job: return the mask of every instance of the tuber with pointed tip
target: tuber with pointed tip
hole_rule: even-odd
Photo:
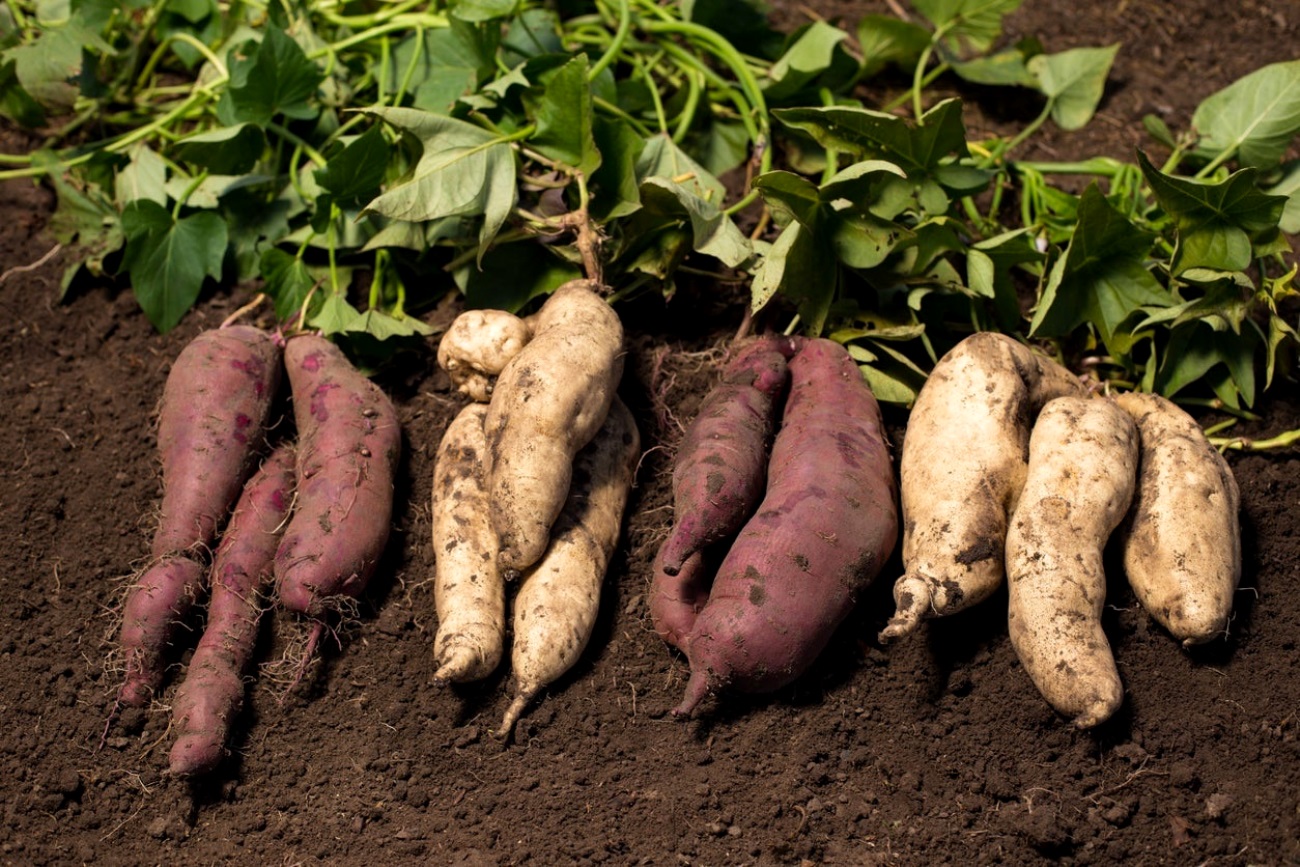
[[[733,537],[750,517],[764,492],[769,446],[789,381],[788,360],[795,350],[795,341],[789,337],[763,336],[745,343],[725,366],[720,382],[705,397],[695,418],[687,428],[678,449],[673,473],[674,525],[660,555],[662,571],[672,577],[695,552],[712,543]]]
[[[505,586],[498,562],[497,540],[491,525],[491,502],[488,497],[483,462],[487,446],[483,424],[487,409],[483,404],[470,403],[448,426],[438,448],[433,478],[432,537],[435,560],[434,594],[438,623],[433,649],[439,666],[433,678],[439,682],[465,682],[482,679],[496,669],[502,657],[505,638]]]
[[[692,672],[682,701],[672,712],[689,715],[707,695],[725,687],[744,692],[769,692],[792,682],[815,660],[854,605],[858,593],[874,578],[895,547],[898,527],[892,464],[877,401],[845,348],[829,339],[808,340],[789,363],[792,385],[772,448],[766,493],[754,516],[744,526],[717,571],[708,600],[696,618],[685,645]]]
[[[599,609],[600,591],[610,559],[617,545],[624,511],[640,454],[640,440],[635,421],[624,403],[615,397],[603,427],[574,460],[572,486],[561,513],[551,531],[551,541],[542,558],[525,573],[513,603],[513,641],[511,657],[515,687],[514,698],[505,713],[497,733],[502,739],[509,738],[520,715],[541,689],[559,678],[577,662],[590,638]]]
[[[395,408],[380,388],[359,372],[336,345],[320,336],[302,335],[290,338],[285,349],[285,364],[292,392],[298,439],[296,498],[294,512],[275,555],[276,594],[283,608],[318,619],[331,607],[333,597],[357,597],[363,591],[382,554],[390,532],[395,476],[401,448],[401,431]]]
[[[1027,475],[1006,539],[1009,637],[1025,671],[1050,705],[1080,728],[1091,728],[1110,718],[1122,703],[1123,689],[1111,649],[1101,624],[1106,588],[1102,549],[1128,510],[1134,492],[1138,455],[1138,433],[1132,418],[1107,398],[1061,397],[1046,404],[1032,430]]]
[[[206,627],[173,702],[173,725],[178,734],[170,753],[170,773],[181,776],[199,775],[213,770],[224,757],[232,722],[242,706],[245,692],[244,672],[255,648],[262,605],[262,591],[270,579],[274,555],[292,503],[295,474],[295,454],[291,445],[277,448],[245,487],[214,556]]]
[[[201,592],[207,552],[256,463],[263,442],[269,411],[280,380],[280,349],[273,335],[252,326],[230,326],[202,332],[181,351],[168,375],[159,412],[158,442],[163,472],[163,496],[160,519],[152,544],[153,561],[133,583],[125,601],[120,638],[127,673],[118,694],[118,703],[128,706],[146,705],[163,679],[166,651],[175,628]]]
[[[1136,420],[1140,442],[1137,489],[1130,515],[1121,528],[1124,564],[1129,582],[1142,606],[1174,637],[1188,647],[1225,635],[1241,573],[1241,533],[1238,513],[1240,500],[1237,484],[1225,459],[1211,445],[1193,418],[1170,401],[1157,395],[1131,393],[1118,396],[1115,401]]]
[[[568,497],[574,457],[596,434],[604,422],[622,374],[624,358],[623,329],[618,316],[591,281],[576,280],[559,287],[537,313],[532,340],[504,367],[497,380],[485,422],[488,447],[487,479],[493,505],[492,522],[500,543],[500,563],[508,573],[519,572],[537,562],[547,547],[550,531]]]
[[[1064,368],[1004,335],[982,332],[964,339],[940,359],[916,399],[902,444],[900,471],[904,574],[895,583],[894,594],[897,610],[879,637],[884,643],[916,631],[924,617],[954,614],[987,599],[1002,585],[1005,575],[1004,552],[1008,515],[1013,511],[1024,483],[1031,424],[1045,403],[1058,396],[1087,394],[1082,384]]]

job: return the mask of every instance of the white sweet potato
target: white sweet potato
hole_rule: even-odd
[[[533,338],[499,375],[485,422],[488,447],[488,485],[493,506],[492,519],[500,544],[500,564],[510,572],[522,571],[536,562],[546,549],[551,531],[569,492],[574,457],[603,425],[623,371],[623,329],[618,316],[589,281],[573,281],[557,289],[538,312]]]
[[[573,484],[544,556],[526,574],[514,600],[512,662],[516,695],[506,712],[497,734],[508,739],[521,712],[542,688],[558,679],[576,663],[588,643],[597,616],[601,586],[612,554],[618,542],[623,515],[640,452],[640,439],[633,417],[624,404],[615,398],[602,428],[590,444],[577,455],[573,471]]]
[[[1059,713],[1071,717],[1078,728],[1090,728],[1108,719],[1122,703],[1123,689],[1101,621],[1106,589],[1103,554],[1106,541],[1127,512],[1133,496],[1138,456],[1138,434],[1132,419],[1109,399],[1064,397],[1048,402],[1033,428],[1026,480],[1005,541],[1009,596],[1008,630],[1014,649],[1036,688]]]
[[[437,355],[438,363],[449,375],[456,389],[476,402],[489,402],[494,386],[494,379],[512,358],[517,355],[530,340],[531,332],[528,323],[505,310],[467,310],[456,318],[440,340]]]
[[[435,603],[439,623],[433,648],[439,667],[434,678],[439,681],[464,682],[482,679],[496,669],[503,654],[505,631],[505,590],[497,559],[497,541],[491,525],[491,510],[482,463],[486,450],[483,422],[487,409],[485,405],[472,403],[466,406],[446,429],[437,454],[433,480],[432,535],[436,563]]]
[[[1121,529],[1124,564],[1128,580],[1144,609],[1186,647],[1206,642],[1225,633],[1241,571],[1241,550],[1238,488],[1226,460],[1212,447],[1193,418],[1171,402],[1157,395],[1129,393],[1119,396],[1116,402],[1136,420],[1141,444],[1137,490],[1132,511]]]
[[[1030,426],[1044,403],[1058,396],[1087,393],[1081,383],[1061,366],[1003,335],[981,332],[962,341],[941,359],[920,392],[911,414],[902,447],[900,470],[904,573],[893,588],[897,611],[880,636],[883,642],[912,633],[925,615],[944,616],[969,608],[993,594],[1004,580],[1004,548],[1008,516],[1014,508],[1025,478]]]

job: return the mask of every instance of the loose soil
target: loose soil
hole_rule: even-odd
[[[874,637],[889,614],[894,561],[809,675],[775,696],[715,701],[693,722],[670,717],[687,669],[650,631],[644,594],[653,550],[668,528],[668,467],[675,436],[694,411],[739,314],[710,287],[629,311],[632,353],[624,390],[649,444],[595,633],[581,663],[526,713],[516,742],[504,747],[489,734],[509,700],[506,675],[467,689],[433,687],[429,482],[435,443],[459,402],[428,360],[382,380],[399,404],[408,447],[392,544],[357,621],[340,634],[308,681],[286,696],[265,671],[253,682],[228,762],[197,784],[165,778],[169,708],[186,650],[154,708],[125,714],[103,737],[117,679],[110,652],[122,586],[144,557],[160,491],[153,433],[155,404],[172,358],[200,330],[217,324],[247,299],[222,293],[206,298],[172,335],[154,334],[126,290],[100,285],[57,302],[60,257],[34,270],[6,273],[0,286],[0,450],[6,464],[0,506],[0,686],[0,864],[701,864],[1300,864],[1300,609],[1292,586],[1300,575],[1300,453],[1229,455],[1242,491],[1245,574],[1229,639],[1184,653],[1115,582],[1105,617],[1127,693],[1120,716],[1095,732],[1077,733],[1049,710],[1018,664],[1006,636],[1004,595],[884,650]],[[1123,42],[1102,113],[1084,132],[1041,136],[1036,155],[1063,159],[1098,154],[1132,157],[1145,113],[1157,113],[1179,130],[1204,95],[1267,62],[1290,59],[1300,28],[1296,7],[1265,3],[1031,0],[1010,21],[1011,36],[1038,35],[1050,49]],[[40,259],[53,198],[38,185],[12,182],[0,186],[0,271]],[[1300,426],[1300,398],[1293,383],[1280,383],[1244,433],[1264,435]],[[979,91],[967,120],[977,131],[1014,129],[1038,109]],[[886,11],[883,3],[810,3],[824,15]],[[293,623],[269,622],[260,658],[273,658]],[[784,25],[805,20],[810,8],[790,2],[778,11]],[[3,139],[10,152],[27,146],[12,130]],[[905,435],[905,415],[890,416],[896,439]]]

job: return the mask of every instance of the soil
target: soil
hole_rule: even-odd
[[[408,446],[393,541],[359,614],[303,685],[285,695],[266,671],[253,682],[228,758],[212,776],[193,783],[165,777],[170,703],[186,657],[184,647],[156,705],[105,726],[118,680],[110,653],[122,586],[145,555],[160,492],[153,431],[155,404],[171,361],[194,334],[221,321],[247,298],[214,293],[166,337],[154,333],[125,289],[99,285],[58,302],[60,258],[1,278],[0,454],[7,455],[0,506],[0,672],[0,863],[7,864],[645,864],[1300,864],[1300,608],[1291,597],[1300,569],[1300,452],[1229,455],[1242,492],[1245,573],[1229,638],[1185,653],[1114,582],[1105,621],[1127,691],[1120,715],[1094,732],[1076,732],[1046,706],[1017,662],[1006,635],[1004,595],[885,650],[874,639],[890,612],[895,559],[805,678],[773,696],[713,701],[695,721],[671,717],[687,668],[650,631],[644,593],[652,554],[668,527],[668,464],[675,435],[715,376],[719,348],[736,326],[735,308],[690,292],[635,312],[625,392],[648,442],[594,636],[580,664],[527,711],[515,742],[503,747],[490,733],[510,699],[506,675],[469,688],[434,688],[429,497],[433,447],[459,402],[431,364],[382,381],[399,406]],[[1039,156],[1131,155],[1149,111],[1182,129],[1200,98],[1265,63],[1290,59],[1300,27],[1295,7],[1269,3],[1031,0],[1010,19],[1010,36],[1038,35],[1050,50],[1123,42],[1101,115],[1081,133],[1040,136]],[[44,187],[13,181],[0,186],[0,271],[33,262],[47,251],[52,198]],[[1300,389],[1280,382],[1243,432],[1261,436],[1300,426]],[[969,123],[978,130],[1010,129],[1038,110],[970,92]],[[811,3],[824,15],[886,11],[883,3]],[[292,623],[273,617],[259,655],[270,660]],[[809,7],[789,2],[778,11],[784,24],[805,20]],[[890,414],[895,437],[904,435],[905,415]],[[10,151],[25,143],[10,130]]]

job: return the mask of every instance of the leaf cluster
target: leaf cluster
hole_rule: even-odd
[[[851,30],[818,20],[787,34],[774,32],[751,0],[598,0],[594,2],[275,0],[265,6],[212,0],[11,0],[0,14],[0,114],[44,132],[45,145],[0,174],[47,176],[60,194],[54,229],[81,253],[65,276],[125,274],[150,320],[162,331],[176,325],[206,285],[245,282],[270,295],[283,322],[386,346],[428,331],[414,312],[452,290],[471,304],[516,310],[582,273],[613,286],[615,302],[645,292],[671,294],[683,273],[751,282],[751,315],[847,343],[882,400],[909,403],[939,352],[974,329],[994,329],[1045,344],[1101,380],[1245,409],[1274,378],[1290,373],[1299,340],[1288,314],[1295,272],[1289,236],[1300,228],[1300,167],[1284,160],[1300,126],[1300,61],[1266,67],[1207,98],[1177,137],[1155,118],[1146,122],[1159,167],[1144,153],[1060,163],[1019,161],[1014,154],[1047,122],[1069,131],[1087,125],[1098,108],[1118,45],[1049,53],[1034,39],[1003,46],[1002,22],[1022,0],[914,0],[908,17],[866,15]],[[930,98],[941,77],[1031,92],[1041,105],[1040,115],[1013,136],[977,141],[968,136],[960,100]],[[904,74],[911,87],[888,101],[875,81],[888,68]]]

